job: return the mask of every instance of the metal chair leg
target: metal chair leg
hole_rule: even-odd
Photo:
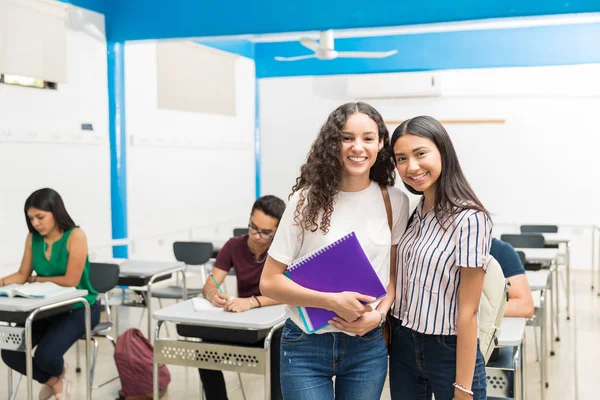
[[[539,362],[540,360],[540,350],[541,342],[539,337],[538,336],[538,328],[537,326],[533,326],[534,333],[534,337],[536,353],[536,362]],[[541,328],[540,326],[540,330],[541,332]]]
[[[238,372],[238,376],[240,384],[240,388],[242,392],[243,398],[245,400],[246,400],[246,396],[243,384],[243,382],[242,378],[241,373]]]
[[[9,400],[15,400],[18,393],[18,391],[23,375],[19,374],[17,382],[15,386],[13,388],[12,383],[12,378],[9,382],[10,387],[11,385],[12,391],[12,392],[9,397]]]
[[[79,340],[75,342],[76,354],[76,373],[80,373],[81,372],[80,359],[80,355]]]
[[[92,363],[91,367],[89,380],[90,384],[90,386],[93,386],[93,382],[95,371],[98,352],[98,342],[95,337],[91,337],[90,341],[91,340],[94,346],[93,350],[92,359]],[[86,343],[86,345],[90,345],[88,344]]]
[[[102,383],[97,386],[93,387],[93,389],[97,389],[102,387],[115,380],[119,379],[119,378],[118,374],[117,376],[110,379]],[[102,336],[111,342],[114,348],[116,348],[116,341],[113,337],[109,335],[104,335],[106,336]]]

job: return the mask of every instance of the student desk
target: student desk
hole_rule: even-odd
[[[563,245],[565,246],[565,250],[564,255],[565,255],[566,273],[566,282],[567,304],[566,310],[567,316],[567,320],[570,320],[570,298],[571,300],[570,292],[571,288],[570,286],[571,282],[570,277],[570,239],[563,238],[557,237],[551,234],[544,234],[545,240],[545,245],[549,247],[554,247],[560,250],[560,246]]]
[[[187,282],[185,274],[185,264],[176,261],[168,262],[145,261],[139,260],[128,260],[120,264],[120,272],[118,286],[146,287],[146,295],[145,302],[148,313],[147,327],[149,340],[153,341],[152,330],[152,306],[151,302],[152,296],[152,287],[154,283],[170,278],[173,273],[180,273],[183,283],[183,292],[185,297],[187,293]]]
[[[245,312],[237,313],[213,311],[194,311],[191,299],[164,308],[154,312],[153,316],[158,321],[155,331],[154,354],[154,398],[158,398],[159,391],[158,384],[158,364],[167,364],[198,368],[259,374],[265,375],[265,398],[270,400],[270,360],[271,338],[275,331],[283,326],[285,318],[285,305],[279,305],[253,309]],[[181,325],[203,328],[211,327],[238,336],[251,336],[254,343],[265,338],[263,347],[200,342],[181,339],[175,339],[159,338],[160,328],[163,322],[172,322]]]
[[[488,398],[510,398],[516,400],[523,400],[525,395],[524,388],[524,350],[526,318],[511,318],[507,317],[502,320],[501,331],[498,341],[498,347],[503,348],[501,353],[499,359],[489,362],[486,367],[487,383],[487,392]]]
[[[560,329],[560,322],[559,313],[560,305],[558,268],[557,259],[558,251],[555,247],[554,249],[520,249],[527,252],[525,254],[527,261],[549,265],[549,269],[544,269],[550,273],[550,300],[551,332],[550,337],[555,339],[556,341],[560,341],[559,333]],[[551,348],[551,355],[554,355],[554,346],[552,343]],[[568,299],[570,295],[567,291],[567,299]],[[541,290],[538,285],[537,290]],[[569,304],[569,299],[566,303]]]
[[[43,299],[31,299],[18,297],[12,298],[0,297],[0,321],[16,324],[16,326],[0,326],[0,348],[10,350],[26,352],[27,398],[33,400],[32,369],[32,324],[35,319],[46,318],[70,310],[73,303],[83,303],[85,311],[85,326],[86,344],[90,341],[91,322],[90,317],[90,306],[84,298],[88,290],[75,290],[75,291]],[[87,399],[91,400],[90,369],[90,359],[89,346],[86,346],[86,387]],[[13,393],[12,370],[8,367],[8,398],[12,399],[17,393]]]

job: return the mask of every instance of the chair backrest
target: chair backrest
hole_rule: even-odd
[[[522,251],[518,251],[516,252],[519,257],[520,260],[523,265],[526,263],[526,257],[524,252]]]
[[[545,240],[542,234],[503,234],[501,236],[501,240],[511,244],[514,248],[544,248]]]
[[[233,235],[234,237],[238,237],[248,233],[248,228],[234,228],[233,231]]]
[[[210,242],[173,242],[173,248],[174,254],[176,259],[188,265],[201,265],[207,263],[213,254],[213,244]]]
[[[120,271],[120,268],[118,264],[90,262],[90,281],[94,289],[101,293],[105,293],[113,289],[118,283]]]
[[[558,226],[554,225],[521,225],[520,229],[521,233],[557,233],[558,231]]]

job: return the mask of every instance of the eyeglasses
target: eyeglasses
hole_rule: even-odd
[[[261,239],[266,240],[271,240],[274,236],[274,232],[269,231],[269,232],[264,231],[259,229],[250,221],[248,225],[248,229],[250,234],[253,235],[259,234]]]

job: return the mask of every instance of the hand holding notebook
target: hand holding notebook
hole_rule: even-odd
[[[318,249],[295,261],[289,265],[286,275],[294,281],[305,288],[328,293],[355,292],[367,296],[362,298],[354,295],[354,298],[362,299],[366,302],[383,298],[387,295],[386,289],[377,275],[354,232],[352,232],[331,244]],[[298,307],[302,319],[307,331],[311,333],[328,325],[328,321],[337,314],[331,310],[309,307]],[[348,303],[353,295],[349,294]]]

